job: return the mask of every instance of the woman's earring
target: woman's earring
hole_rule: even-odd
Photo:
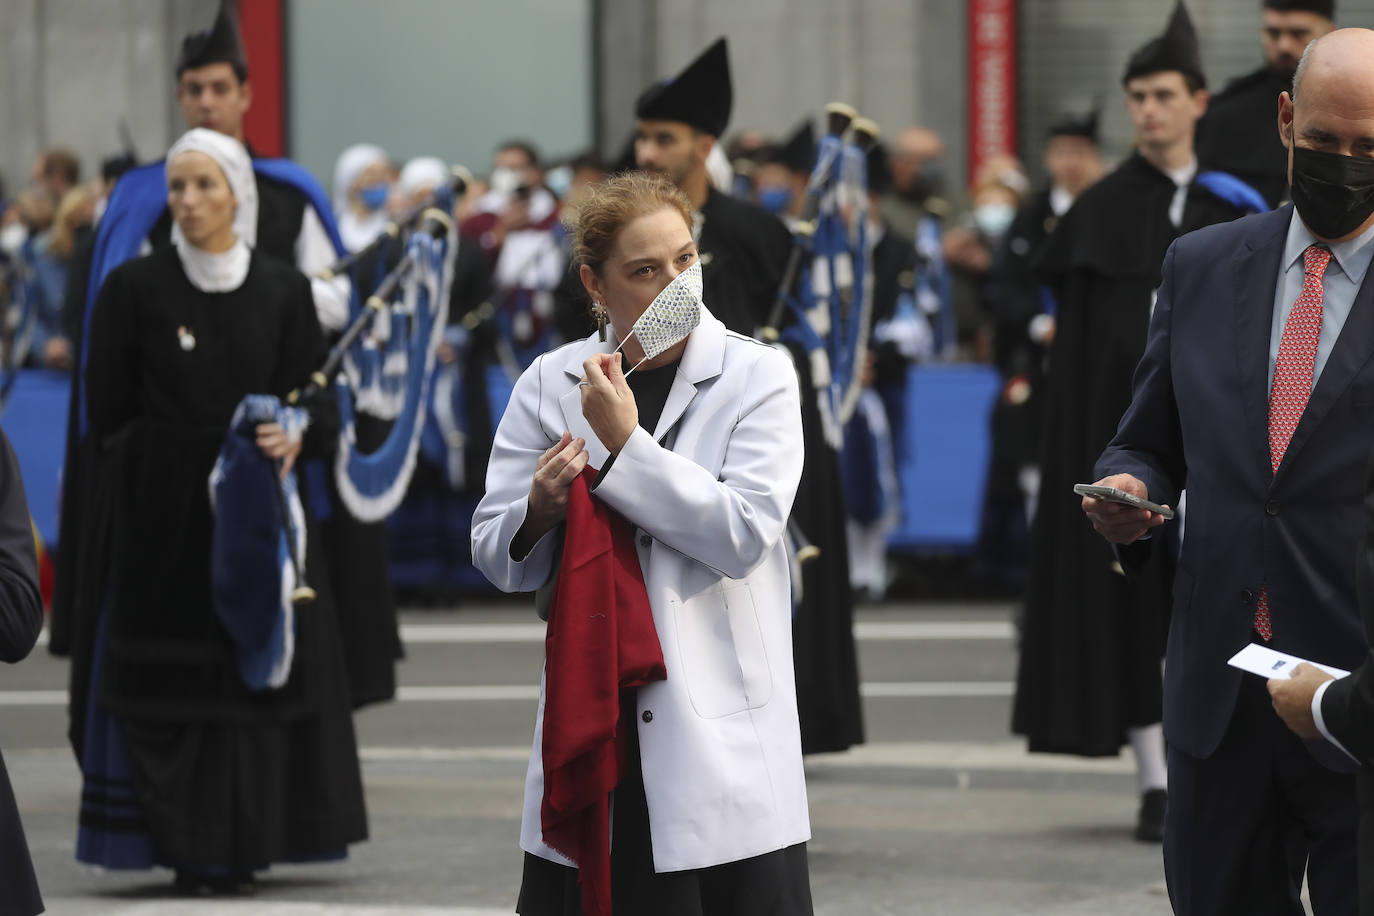
[[[597,323],[598,337],[600,342],[604,342],[607,340],[606,331],[606,326],[609,316],[605,306],[598,302],[593,302],[593,315]]]

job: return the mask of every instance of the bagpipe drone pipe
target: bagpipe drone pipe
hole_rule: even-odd
[[[846,105],[834,103],[827,106],[827,132],[818,145],[817,159],[808,183],[801,215],[793,231],[794,242],[774,307],[760,335],[767,341],[785,340],[800,346],[807,355],[828,443],[839,449],[844,424],[854,412],[862,386],[872,309],[872,248],[868,212],[866,151],[877,141],[878,127]]]

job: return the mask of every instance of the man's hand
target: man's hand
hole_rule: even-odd
[[[585,381],[581,383],[581,398],[583,414],[600,441],[613,456],[618,454],[638,424],[637,405],[621,368],[621,354],[596,354],[584,362]]]
[[[1153,528],[1164,523],[1163,515],[1147,510],[1084,495],[1081,505],[1083,510],[1099,533],[1110,542],[1123,545],[1132,543]],[[1132,475],[1118,474],[1096,481],[1097,485],[1117,488],[1142,498],[1148,499],[1148,491],[1144,484]]]
[[[1291,671],[1291,677],[1269,679],[1267,683],[1275,711],[1289,728],[1300,737],[1307,738],[1321,737],[1312,714],[1312,699],[1322,683],[1334,679],[1331,675],[1313,665],[1301,664]]]

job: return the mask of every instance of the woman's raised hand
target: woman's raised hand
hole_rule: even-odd
[[[563,521],[566,515],[569,490],[572,482],[587,465],[589,458],[583,438],[572,438],[570,433],[564,432],[558,443],[543,453],[537,460],[529,495],[527,515],[512,545],[512,555],[526,555],[544,534]]]
[[[581,385],[581,398],[583,415],[601,442],[613,456],[618,454],[638,424],[637,404],[621,367],[621,357],[619,353],[595,355],[584,362],[585,381]]]

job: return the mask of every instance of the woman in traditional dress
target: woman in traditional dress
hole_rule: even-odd
[[[258,200],[251,162],[238,141],[207,129],[193,129],[176,142],[167,156],[168,204],[174,218],[173,246],[122,265],[106,278],[94,307],[86,370],[90,426],[101,445],[100,501],[109,534],[96,569],[81,570],[96,595],[86,652],[74,658],[72,712],[85,718],[74,734],[84,779],[77,858],[110,868],[173,867],[178,889],[189,894],[240,893],[253,889],[253,874],[275,862],[336,858],[367,835],[360,774],[336,621],[327,595],[296,617],[294,658],[287,681],[277,689],[250,689],[239,675],[233,644],[211,598],[211,512],[207,482],[239,401],[248,393],[283,395],[308,379],[325,349],[307,280],[292,268],[253,251]],[[259,450],[288,471],[303,446],[275,423],[257,427]]]
[[[688,199],[667,180],[635,172],[612,179],[595,190],[580,208],[573,228],[581,279],[612,334],[568,344],[539,358],[521,375],[499,427],[472,533],[474,561],[501,590],[525,592],[552,585],[547,664],[525,794],[521,844],[526,853],[518,911],[527,916],[615,913],[619,916],[804,916],[812,911],[805,844],[810,835],[792,663],[790,579],[783,536],[803,461],[797,377],[784,353],[728,330],[702,306],[700,270]],[[661,353],[662,331],[685,307],[696,329]],[[627,380],[617,348],[632,366],[651,355]],[[605,667],[620,671],[607,690]],[[656,322],[665,304],[670,320]]]

